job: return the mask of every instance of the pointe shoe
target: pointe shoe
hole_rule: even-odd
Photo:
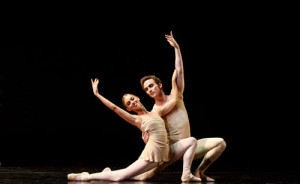
[[[201,178],[195,177],[195,176],[191,174],[187,175],[189,176],[181,177],[181,181],[184,182],[201,182],[202,181]]]
[[[200,182],[202,181],[201,178],[199,178],[191,174],[191,172],[189,168],[185,168],[184,171],[184,172],[188,172],[188,174],[185,174],[187,175],[181,177],[181,181],[184,182]]]
[[[84,172],[80,173],[71,173],[67,175],[68,180],[76,180],[76,177],[80,175],[89,175],[89,173],[87,172]]]

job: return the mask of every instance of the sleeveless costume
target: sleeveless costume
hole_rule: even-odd
[[[168,141],[168,137],[164,121],[162,118],[158,117],[153,117],[155,118],[150,118],[142,122],[141,129],[144,131],[148,131],[149,135],[149,138],[147,144],[146,144],[144,149],[140,156],[140,158],[144,159],[145,161],[156,162],[160,163],[169,161],[170,157],[170,151]]]

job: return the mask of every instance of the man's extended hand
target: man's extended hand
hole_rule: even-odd
[[[175,48],[179,48],[179,46],[173,36],[172,32],[171,30],[170,35],[165,35],[165,37],[172,47],[173,46]]]
[[[149,134],[148,131],[144,132],[143,130],[142,134],[142,138],[145,143],[147,143],[149,138]]]

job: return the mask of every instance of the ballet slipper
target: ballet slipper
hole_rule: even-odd
[[[182,182],[200,182],[201,180],[201,178],[199,178],[191,174],[191,172],[189,168],[184,168],[184,171],[182,172],[186,172],[188,173],[184,175],[186,176],[182,176],[181,179]]]
[[[71,173],[67,175],[68,180],[76,180],[76,177],[80,175],[89,175],[89,173],[87,172],[84,172],[80,173]]]
[[[89,174],[88,172],[84,172],[82,173],[74,173],[69,177],[73,180],[78,181],[88,181],[89,179]],[[101,171],[104,172],[108,172],[112,170],[108,167],[105,168]]]
[[[75,177],[75,181],[89,181],[90,179],[90,178],[89,174],[85,174],[87,173],[83,174],[80,174]]]

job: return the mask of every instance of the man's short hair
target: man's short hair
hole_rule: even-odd
[[[154,75],[148,75],[144,77],[140,80],[140,82],[141,86],[144,91],[144,86],[143,86],[145,81],[151,79],[153,79],[154,80],[156,84],[162,84],[162,82],[159,78]]]

